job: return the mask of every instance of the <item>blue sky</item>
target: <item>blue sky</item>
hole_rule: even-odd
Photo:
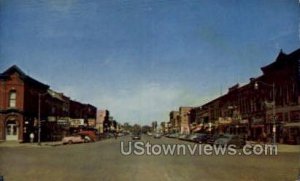
[[[15,64],[27,74],[51,86],[54,90],[62,92],[76,100],[93,104],[100,109],[109,109],[116,120],[122,122],[136,122],[145,124],[155,120],[167,122],[169,111],[178,109],[179,106],[198,106],[226,92],[229,87],[237,83],[247,83],[249,78],[261,75],[260,68],[274,61],[281,48],[288,53],[300,48],[300,6],[297,0],[213,0],[168,0],[92,0],[88,1],[78,0],[63,0],[42,1],[26,0],[22,1],[12,0],[0,0],[0,72]]]

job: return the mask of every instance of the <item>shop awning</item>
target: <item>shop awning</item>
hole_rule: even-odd
[[[300,122],[293,122],[289,123],[287,123],[283,126],[286,127],[300,127]]]
[[[261,124],[257,124],[255,125],[251,125],[251,128],[263,128],[265,126]]]

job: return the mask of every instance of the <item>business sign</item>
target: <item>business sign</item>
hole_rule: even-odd
[[[70,122],[66,119],[58,119],[57,122],[58,125],[68,125],[69,123]]]
[[[84,119],[70,119],[70,125],[71,127],[75,127],[84,126]]]
[[[56,121],[56,117],[52,116],[48,116],[48,121],[51,122],[55,122]]]
[[[96,125],[96,120],[94,119],[88,119],[88,126],[93,127],[97,126]]]

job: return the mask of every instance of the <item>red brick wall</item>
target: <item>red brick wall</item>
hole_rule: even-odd
[[[1,96],[0,109],[5,110],[9,108],[9,94],[11,90],[15,90],[16,92],[16,109],[23,111],[24,105],[24,84],[22,80],[19,77],[17,73],[15,73],[10,76],[10,79],[6,80],[6,81],[1,83],[0,92],[1,92]]]

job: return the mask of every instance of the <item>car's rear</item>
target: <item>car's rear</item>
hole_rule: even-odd
[[[140,133],[133,133],[132,136],[132,140],[140,140],[141,138],[141,137]]]

